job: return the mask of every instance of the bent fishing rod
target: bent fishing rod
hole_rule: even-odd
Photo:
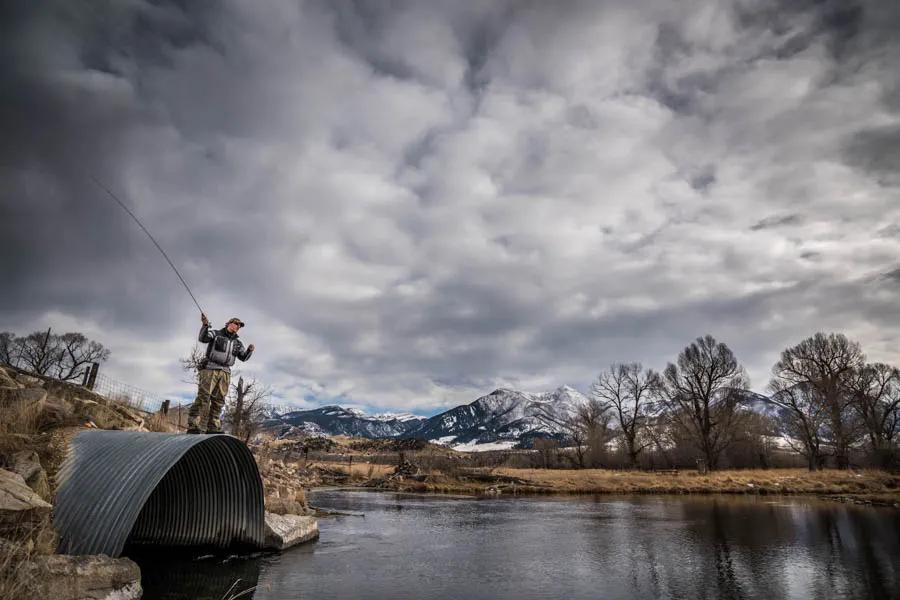
[[[90,179],[122,208],[137,224],[141,229],[150,239],[165,259],[177,276],[195,304],[202,314],[206,314],[205,313],[189,287],[187,283],[165,251],[146,227],[141,222],[128,206],[123,202],[109,189],[104,185],[94,176],[90,174]]]

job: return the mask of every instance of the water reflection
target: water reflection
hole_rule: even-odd
[[[813,501],[741,498],[605,497],[590,499],[498,499],[474,501],[378,493],[325,491],[314,493],[314,504],[366,516],[320,520],[320,542],[250,563],[257,567],[260,586],[256,600],[307,598],[583,598],[635,599],[642,598],[776,599],[781,598],[900,598],[900,574],[898,570],[900,511],[821,503]],[[179,598],[188,596],[161,595],[165,590],[157,585],[144,598]],[[196,576],[196,567],[186,570]]]
[[[199,559],[188,554],[171,555],[163,554],[140,554],[132,553],[131,557],[141,566],[143,594],[144,600],[222,600],[230,589],[235,593],[257,586],[259,582],[261,556],[236,557],[208,556]],[[241,597],[249,599],[254,597],[252,593]]]

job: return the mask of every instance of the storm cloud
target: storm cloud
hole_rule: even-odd
[[[107,374],[161,394],[190,395],[176,360],[191,348],[200,319],[180,283],[140,230],[90,180],[96,176],[129,203],[172,257],[214,322],[238,315],[248,323],[241,337],[259,348],[245,370],[272,384],[278,401],[312,405],[329,402],[431,413],[506,385],[536,391],[568,384],[584,389],[611,361],[638,361],[660,369],[696,336],[709,332],[732,347],[761,391],[781,349],[819,330],[839,330],[860,341],[872,359],[900,363],[896,265],[900,246],[900,41],[900,11],[894,2],[652,1],[325,2],[63,2],[9,3],[0,12],[0,191],[0,330],[79,329],[112,348]]]

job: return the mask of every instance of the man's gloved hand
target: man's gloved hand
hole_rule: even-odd
[[[209,325],[209,321],[207,317],[204,313],[201,313],[201,319],[202,323],[204,326],[208,326]]]
[[[250,344],[247,349],[249,351],[247,352],[252,352],[255,350],[255,346],[254,344]]]

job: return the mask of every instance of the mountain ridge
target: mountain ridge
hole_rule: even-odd
[[[460,405],[431,417],[422,417],[406,413],[384,413],[370,416],[355,408],[345,408],[335,405],[271,415],[265,424],[268,429],[279,429],[278,436],[289,436],[295,434],[320,435],[348,435],[372,438],[418,438],[455,447],[459,449],[478,450],[479,446],[506,447],[530,447],[535,439],[542,438],[564,439],[567,435],[566,422],[574,416],[578,407],[588,401],[587,397],[576,389],[564,385],[551,392],[534,393],[505,388],[499,388],[466,404]]]

